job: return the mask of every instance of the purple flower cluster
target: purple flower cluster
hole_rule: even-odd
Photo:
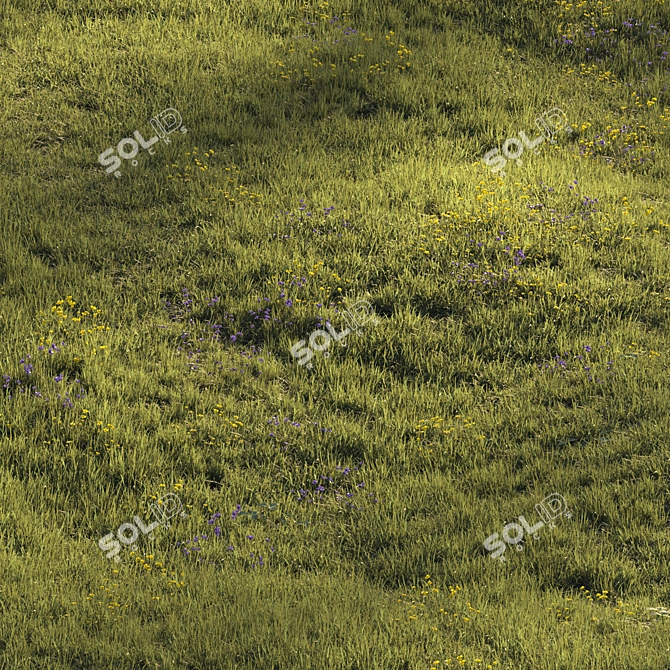
[[[32,364],[26,363],[26,359],[22,358],[18,363],[23,364],[24,370],[24,372],[28,375],[32,374],[33,368]],[[27,357],[29,359],[32,357],[28,354]]]
[[[178,541],[175,546],[177,547],[181,546],[184,555],[190,555],[191,552],[197,551],[201,551],[203,547],[196,546],[200,540],[208,540],[208,536],[204,535],[193,537],[193,540],[188,540],[183,543]]]
[[[38,389],[36,384],[30,385],[27,379],[33,376],[34,368],[31,355],[29,354],[19,360],[19,364],[23,369],[23,373],[13,378],[11,375],[4,373],[2,389],[6,392],[7,398],[10,400],[14,398],[14,394],[28,395],[48,402],[50,399],[42,394]],[[75,389],[67,388],[63,396],[57,394],[57,399],[62,402],[64,408],[72,408],[74,404],[69,394]],[[75,379],[71,384],[78,384],[79,388],[74,396],[75,400],[85,398],[86,394],[82,385],[79,379]],[[48,352],[51,356],[60,351],[55,345],[51,345]],[[56,383],[62,382],[64,378],[64,373],[60,373],[53,378]],[[44,351],[45,347],[39,346],[38,351]]]
[[[635,45],[641,49],[646,49],[651,37],[658,40],[654,46],[656,53],[647,56],[642,62],[632,57],[630,58],[635,65],[653,69],[655,62],[662,70],[663,64],[667,58],[668,51],[663,49],[668,47],[668,32],[652,24],[645,29],[644,22],[629,18],[621,23],[623,30],[618,30],[614,27],[608,28],[602,28],[598,25],[584,26],[582,31],[577,31],[574,40],[565,35],[553,40],[555,44],[574,54],[581,63],[580,49],[584,49],[585,60],[599,63],[615,60],[615,56],[623,53],[634,53],[631,47]]]
[[[303,199],[300,199],[297,213],[287,211],[283,212],[281,216],[285,217],[285,222],[289,227],[286,235],[281,232],[272,233],[272,239],[283,240],[291,239],[291,233],[298,232],[301,237],[307,234],[311,233],[315,235],[329,235],[335,233],[341,238],[343,233],[350,229],[351,223],[343,218],[339,223],[332,221],[326,225],[326,221],[335,209],[334,205],[324,208],[319,212],[306,211],[307,208]],[[277,214],[275,218],[279,219],[281,215]]]
[[[228,342],[232,345],[245,335],[241,330],[235,330],[235,325],[231,324],[227,327],[220,323],[214,323],[213,313],[209,319],[205,319],[194,313],[195,301],[190,295],[188,289],[183,288],[181,292],[181,303],[173,304],[167,300],[163,300],[164,307],[168,312],[172,321],[183,321],[191,325],[191,329],[183,331],[180,336],[180,345],[176,351],[185,353],[186,359],[186,365],[190,372],[200,372],[207,361],[202,348],[195,348],[194,340],[200,343],[205,343],[210,345]],[[244,320],[251,331],[259,325],[257,321],[261,318],[261,324],[271,319],[270,307],[263,312],[249,311],[249,317]],[[261,348],[252,344],[249,351],[237,352],[244,358],[250,359],[261,354]],[[205,301],[206,305],[210,312],[214,312],[222,298],[216,296]],[[217,318],[223,321],[235,322],[237,318],[226,311],[218,312]],[[230,367],[231,371],[243,373],[252,363],[247,363],[239,367]],[[219,368],[223,368],[223,363],[216,360],[213,364]],[[258,370],[253,370],[252,374],[257,376],[262,373]],[[232,330],[235,332],[227,334],[225,330]],[[263,358],[259,357],[258,362],[264,362]],[[208,376],[212,376],[213,372],[207,372]]]
[[[208,520],[208,525],[213,525],[217,519],[221,517],[221,514],[217,512]],[[217,538],[219,538],[221,534],[221,530],[220,526],[216,526],[214,530],[214,532]]]
[[[176,542],[175,548],[181,548],[183,556],[189,556],[194,552],[200,552],[204,548],[199,544],[203,541],[209,541],[210,537],[204,534],[200,534],[195,536],[192,540],[188,540],[185,542]],[[264,567],[265,564],[261,555],[251,551],[250,556],[253,559],[251,567],[256,568],[256,560],[258,560],[258,567]],[[217,512],[207,521],[208,525],[214,525],[221,516],[221,513]],[[218,524],[214,529],[214,539],[218,540],[222,538],[222,532],[221,528]],[[235,520],[239,514],[247,514],[241,511],[241,505],[238,504],[232,514],[232,519]],[[235,552],[235,546],[229,545],[226,549],[230,552]],[[245,537],[250,541],[255,540],[255,536],[250,534]],[[275,553],[275,548],[269,546],[269,552]],[[271,538],[265,538],[265,542],[269,543]],[[201,562],[200,556],[196,561]]]
[[[244,351],[240,352],[241,357],[249,359],[249,361],[253,361],[252,360],[254,356],[259,356],[262,352],[261,348],[251,344],[250,352]],[[231,371],[239,372],[244,373],[246,368],[248,368],[251,366],[251,362],[244,364],[242,368],[230,368]],[[257,362],[264,362],[264,358],[259,357]],[[261,375],[260,371],[257,371],[257,375]]]
[[[297,501],[312,504],[316,504],[327,499],[344,502],[346,507],[355,508],[355,504],[349,500],[357,494],[356,489],[362,489],[366,486],[364,482],[355,483],[352,473],[359,472],[362,460],[357,467],[350,468],[336,465],[335,472],[330,475],[321,475],[309,483],[310,488],[291,489],[291,493],[297,493]],[[378,498],[374,498],[374,503],[378,502]],[[375,497],[371,492],[368,497]]]
[[[328,23],[334,29],[342,31],[343,39],[333,39],[333,44],[336,44],[342,41],[346,43],[350,43],[356,39],[358,35],[358,31],[351,27],[344,27],[341,23],[341,17],[333,16]],[[303,38],[308,39],[315,43],[319,43],[325,45],[329,43],[326,41],[319,41],[309,34],[303,35],[293,35],[291,39],[299,39]],[[311,28],[317,27],[317,23],[309,20],[309,18],[304,17],[301,21]]]
[[[236,520],[239,517],[246,516],[253,520],[267,521],[269,520],[262,512],[251,509],[244,511],[239,503],[233,511],[231,516],[232,520]],[[268,504],[262,503],[258,506],[267,508],[268,513],[278,510],[278,503],[272,503]],[[292,515],[285,516],[282,514],[278,521],[285,524],[287,523],[289,519],[294,519],[296,518]],[[296,525],[309,525],[309,522],[303,521],[296,521]]]
[[[173,304],[166,299],[162,300],[164,308],[168,311],[170,318],[174,321],[183,321],[186,317],[190,317],[192,313],[193,300],[190,296],[187,288],[182,288],[182,302]],[[192,319],[190,322],[193,323]]]
[[[528,221],[536,221],[539,223],[567,224],[574,217],[579,216],[585,221],[599,212],[597,205],[599,199],[581,195],[578,191],[578,180],[574,179],[568,186],[568,188],[576,198],[582,199],[579,208],[566,214],[559,214],[556,209],[551,208],[545,203],[530,204],[526,206],[532,211]],[[536,220],[535,215],[540,212],[550,214],[552,217],[538,218]],[[544,186],[548,193],[553,193],[555,189]]]
[[[538,364],[540,371],[545,372],[557,373],[560,377],[565,377],[579,372],[583,372],[589,382],[593,382],[593,369],[596,363],[592,361],[589,355],[593,349],[591,345],[584,345],[583,348],[586,356],[574,354],[571,362],[568,361],[569,355],[566,351],[561,355],[556,355],[550,363]],[[606,361],[605,374],[611,375],[615,374],[612,368],[614,360]],[[603,379],[595,379],[595,383],[603,383]],[[601,349],[608,348],[609,342],[605,345],[601,345]]]
[[[282,438],[276,434],[279,432],[285,432],[282,430],[275,432],[276,428],[282,425],[298,429],[303,428],[303,424],[293,420],[288,417],[284,417],[281,423],[276,415],[268,419],[267,423],[270,427],[269,437],[273,438],[275,440],[279,440]],[[308,422],[304,426],[312,425],[319,430],[322,435],[329,432],[333,432],[332,429],[321,427],[318,422]],[[290,442],[284,441],[280,451],[286,451]]]
[[[503,269],[502,272],[482,271],[480,276],[477,276],[474,271],[479,269],[478,263],[465,263],[462,265],[456,261],[452,261],[453,266],[459,269],[452,272],[451,275],[456,278],[457,284],[481,285],[487,287],[494,287],[503,284],[513,278],[514,273],[513,268]],[[525,258],[523,251],[519,250],[521,255],[513,255],[514,264],[517,268]],[[509,246],[504,250],[509,253]]]
[[[637,155],[637,152],[641,151],[642,146],[634,144],[628,144],[621,146],[617,146],[613,143],[617,140],[609,140],[605,134],[597,134],[594,138],[592,147],[584,141],[579,141],[579,145],[580,156],[590,156],[596,158],[601,156],[607,164],[616,164],[622,167],[634,167],[645,164],[653,160],[656,153],[653,149],[646,155]],[[632,131],[632,127],[628,125],[623,125],[619,130],[617,138],[624,138],[626,134]],[[619,154],[611,157],[613,150]]]
[[[60,349],[57,347],[55,343],[52,343],[49,347],[47,351],[52,356],[57,353],[60,353]],[[39,345],[38,347],[38,351],[44,351],[45,347],[43,345]],[[65,346],[65,341],[61,341],[61,346]]]
[[[477,247],[476,253],[485,257],[497,256],[501,253],[511,259],[513,264],[511,267],[502,267],[496,271],[488,270],[479,270],[480,264],[472,261],[467,262],[451,261],[454,269],[451,274],[459,285],[473,286],[477,285],[489,288],[504,284],[509,281],[516,275],[526,256],[522,249],[513,251],[508,243],[502,248],[491,247],[491,243],[476,240],[466,233],[466,240],[468,244]],[[505,243],[508,232],[501,229],[495,239],[495,243]]]

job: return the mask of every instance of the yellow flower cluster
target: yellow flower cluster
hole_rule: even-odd
[[[183,490],[183,480],[179,478],[178,482],[173,485],[173,490],[176,492]],[[159,497],[163,496],[165,492],[158,491],[151,495],[150,494],[150,498],[155,501],[159,499]],[[167,488],[167,484],[159,484],[159,488]],[[159,504],[163,504],[160,502],[159,500]]]
[[[389,31],[389,34],[385,38],[388,42],[390,46],[397,47],[397,54],[398,58],[401,62],[397,66],[398,69],[402,71],[411,66],[410,62],[404,60],[405,56],[412,55],[412,52],[405,47],[404,45],[395,43],[391,40],[396,39],[394,31]]]
[[[251,202],[257,201],[262,195],[252,192],[245,186],[238,183],[237,167],[234,165],[223,169],[230,174],[225,180],[232,186],[222,189],[217,189],[213,186],[209,187],[223,194],[224,199],[231,203],[244,201],[245,199]],[[189,158],[188,160],[192,161],[192,165],[185,164],[181,167],[177,162],[170,165],[180,171],[173,174],[169,174],[168,179],[178,180],[185,184],[191,183],[193,176],[193,171],[199,170],[203,172],[209,171],[209,165],[198,157],[198,148],[195,146],[191,152],[185,152],[184,156]],[[210,158],[214,155],[214,150],[205,151],[203,158],[206,160]],[[216,200],[212,198],[205,198],[206,202],[216,203]]]
[[[595,78],[596,81],[608,83],[614,86],[619,83],[614,74],[610,70],[602,71],[599,65],[593,64],[588,66],[581,62],[579,71],[566,65],[564,68],[566,75],[574,75],[579,78]]]
[[[603,133],[593,139],[580,142],[584,158],[604,156],[610,165],[616,165],[628,169],[634,174],[637,170],[639,165],[652,156],[653,152],[653,146],[647,142],[648,128],[643,125],[638,125],[637,130],[631,127],[623,131],[608,124]],[[652,101],[647,101],[648,106],[655,104],[656,99],[652,97]],[[644,105],[636,98],[636,106],[640,107]]]
[[[582,585],[577,594],[579,600],[584,599],[588,601],[592,604],[601,603],[605,605],[612,605],[609,601],[609,591],[605,590],[596,593],[594,598],[589,590]],[[625,605],[623,601],[618,600],[617,605],[612,607],[611,611],[622,616],[628,621],[632,622],[645,623],[636,619],[627,619],[626,617],[634,616],[639,617],[639,609],[637,606]],[[550,612],[555,613],[557,621],[566,623],[572,621],[576,611],[568,607],[557,607],[558,603],[555,602],[548,608]],[[571,603],[576,599],[571,597],[567,597],[564,602]],[[591,622],[597,622],[601,619],[597,617],[591,617]]]
[[[420,590],[415,586],[411,587],[414,593],[410,594],[403,593],[398,600],[399,603],[405,603],[408,607],[407,614],[408,620],[413,621],[422,616],[430,617],[439,616],[450,616],[452,613],[448,612],[443,608],[439,608],[439,615],[437,611],[438,604],[437,600],[440,589],[434,586],[430,575],[426,575],[424,579],[424,585]],[[449,586],[449,598],[454,598],[462,589],[458,586]],[[467,622],[471,618],[463,614],[453,613],[454,617]],[[475,609],[468,601],[467,608],[470,612],[479,613],[479,610]]]
[[[426,454],[432,453],[433,449],[429,447],[435,447],[440,436],[439,429],[443,429],[443,419],[438,417],[433,417],[427,420],[423,419],[414,427],[415,439],[422,445],[418,447],[418,452],[424,452],[424,446],[426,449]],[[459,414],[454,417],[453,422],[457,424],[440,431],[444,435],[449,435],[458,429],[468,429],[476,424],[470,417],[464,418]],[[480,440],[485,440],[485,435],[480,435],[476,438]]]
[[[86,347],[93,346],[90,350],[90,357],[97,355],[98,351],[104,351],[108,354],[108,345],[97,345],[97,332],[108,331],[109,327],[98,322],[101,312],[96,306],[90,305],[90,310],[69,312],[67,308],[73,309],[77,304],[70,295],[63,299],[59,300],[52,306],[50,318],[43,312],[38,313],[38,318],[41,318],[40,326],[52,325],[47,335],[41,335],[38,343],[40,347],[47,348],[53,345],[59,347],[62,339],[69,338],[68,344],[72,345],[72,337],[78,335]],[[87,321],[89,326],[72,332],[68,330],[69,324],[84,325]],[[87,352],[78,351],[74,357],[74,362],[78,362],[87,356]]]
[[[99,588],[99,593],[92,592],[88,594],[87,601],[91,601],[93,604],[105,606],[110,613],[115,613],[120,616],[121,612],[125,610],[119,608],[128,608],[129,604],[122,605],[118,600],[118,595],[117,591],[119,587],[119,583],[112,583],[108,586],[105,582],[110,582],[110,578],[105,578],[102,585]],[[118,574],[118,570],[113,570],[111,574]],[[76,601],[70,604],[77,604]]]
[[[244,427],[244,424],[240,421],[238,415],[233,415],[234,422],[223,415],[223,406],[219,404],[213,408],[213,413],[217,414],[221,419],[225,423],[229,425],[234,431],[238,428]],[[233,432],[234,437],[238,438],[238,440],[243,442],[244,440],[243,436],[237,432]]]
[[[554,0],[559,9],[558,18],[578,18],[582,17],[586,19],[606,18],[613,15],[613,10],[611,6],[607,6],[600,0],[583,0],[575,3],[564,0]],[[573,26],[571,22],[568,26]]]
[[[296,54],[296,44],[292,41],[287,49],[287,59],[270,61],[270,66],[277,67],[270,72],[276,79],[291,80],[304,84],[308,87],[315,83],[320,68],[324,68],[324,59],[330,66],[330,78],[336,78],[342,72],[355,72],[354,64],[358,66],[358,71],[364,75],[379,74],[386,74],[392,61],[390,57],[371,64],[365,70],[365,63],[370,61],[369,54],[359,53],[349,56],[340,53],[336,48],[336,43],[343,40],[336,40],[326,46],[317,44],[310,47],[304,56],[310,60],[311,70],[295,61],[293,68],[286,65],[284,61],[290,58],[289,54]],[[401,72],[409,68],[412,64],[406,59],[413,54],[405,45],[395,42],[396,37],[394,31],[390,31],[385,37],[387,45],[395,48],[396,56],[396,69]],[[327,7],[321,7],[318,17],[322,24],[318,28],[322,33],[329,24],[337,23],[341,27],[343,21],[349,13],[343,12],[337,17],[322,13]],[[365,42],[373,42],[374,38],[361,33],[360,37]],[[324,55],[327,50],[331,56]],[[309,8],[303,7],[304,12]]]
[[[449,658],[445,660],[445,665],[451,665],[453,660],[454,665],[466,666],[467,661],[463,655],[458,655],[455,659]],[[498,661],[493,661],[493,663],[486,666],[487,670],[492,670],[498,665]],[[430,670],[436,670],[440,663],[439,659],[433,662]],[[480,659],[474,659],[474,664],[481,664],[484,662]],[[485,667],[480,665],[479,665],[473,667]]]
[[[438,417],[434,417],[427,420],[420,420],[414,430],[418,435],[417,440],[425,436],[429,428],[437,428],[441,424],[443,420]]]
[[[176,570],[170,576],[167,571],[162,562],[156,561],[154,555],[145,553],[143,557],[135,556],[135,565],[139,567],[145,574],[154,572],[162,577],[166,579],[168,588],[173,588],[177,589],[185,586],[185,582],[178,580]],[[160,596],[154,596],[151,600],[160,600]],[[130,552],[132,557],[136,552]],[[169,595],[174,595],[174,592],[170,592]],[[185,573],[181,571],[182,578]]]
[[[398,601],[407,606],[407,621],[416,621],[422,618],[428,623],[433,631],[438,631],[440,626],[451,627],[462,622],[469,623],[474,614],[480,614],[479,610],[472,606],[470,602],[465,603],[454,601],[455,609],[460,609],[460,612],[450,612],[439,606],[442,596],[439,588],[434,586],[431,576],[426,574],[422,588],[412,587],[413,593],[409,594],[402,593]],[[456,664],[464,666],[467,662],[463,655],[459,655],[454,658],[449,658],[444,661],[444,665]],[[498,665],[497,660],[486,666],[481,665],[484,661],[477,657],[472,662],[477,665],[469,667],[492,668]],[[455,599],[462,590],[460,586],[449,586],[449,599]],[[431,670],[440,665],[441,661],[436,659],[431,666]]]
[[[81,415],[78,420],[70,422],[69,426],[72,427],[78,426],[80,427],[84,426],[90,417],[90,410],[84,408]],[[106,433],[114,429],[114,425],[109,423],[105,425],[102,421],[98,420],[93,428],[99,430],[97,431]],[[57,420],[60,425],[62,421],[56,417],[52,417],[53,422]]]

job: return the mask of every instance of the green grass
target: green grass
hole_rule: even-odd
[[[558,3],[547,0],[404,0],[324,3],[133,0],[0,0],[0,380],[0,665],[4,668],[102,669],[217,668],[400,670],[452,667],[527,670],[667,670],[670,666],[670,622],[659,608],[670,608],[669,482],[670,146],[670,3],[661,0]],[[536,138],[535,118],[555,106],[565,111],[572,128],[496,176],[481,162],[484,155],[521,131]],[[508,545],[503,563],[491,559],[483,541],[520,516],[536,523],[535,505],[554,492],[564,496],[572,515],[540,530],[518,553]],[[297,364],[289,350],[328,318],[338,332],[346,326],[342,311],[360,300],[370,301],[380,322],[313,357],[311,370]],[[137,516],[150,523],[149,505],[169,492],[178,494],[188,514],[109,560],[97,542]],[[154,134],[148,120],[168,107],[180,111],[185,129],[122,165],[119,179],[105,172],[97,156],[137,130],[146,140]],[[316,503],[298,499],[297,489],[315,490],[314,480],[326,488]]]

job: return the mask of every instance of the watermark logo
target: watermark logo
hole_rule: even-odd
[[[491,552],[490,557],[505,563],[506,559],[503,555],[506,549],[506,545],[514,546],[517,551],[523,551],[522,541],[525,534],[539,540],[538,531],[547,525],[551,528],[557,527],[553,520],[563,515],[567,518],[572,518],[572,513],[568,510],[565,498],[557,493],[552,493],[534,507],[540,517],[540,521],[531,527],[523,515],[518,518],[519,523],[511,522],[504,527],[502,533],[502,540],[498,540],[499,534],[495,533],[486,538],[483,544],[486,550]]]
[[[497,155],[501,152],[497,148],[490,151],[483,157],[484,164],[491,168],[492,173],[499,173],[502,178],[507,176],[503,170],[508,160],[515,161],[517,165],[522,166],[521,156],[525,150],[533,150],[536,155],[540,150],[536,148],[546,140],[553,144],[556,142],[555,137],[561,129],[569,134],[574,131],[568,122],[566,114],[559,108],[555,107],[538,117],[535,122],[541,133],[538,137],[531,141],[523,131],[518,132],[518,137],[508,138],[502,146],[502,155]]]
[[[560,108],[555,107],[542,115],[535,120],[536,124],[543,136],[553,144],[556,142],[555,138],[559,131],[563,130],[566,134],[570,134],[574,131],[568,122],[567,115]]]
[[[374,310],[369,302],[361,299],[344,312],[344,317],[349,327],[338,333],[334,329],[330,323],[326,323],[327,332],[321,329],[316,330],[309,336],[309,347],[305,347],[306,341],[302,339],[291,347],[291,355],[298,360],[298,365],[307,365],[308,370],[312,368],[311,360],[315,352],[324,352],[324,358],[328,358],[330,354],[327,350],[331,344],[331,339],[343,346],[347,346],[343,339],[353,331],[360,337],[364,334],[363,326],[370,323],[377,325],[379,321],[375,315]],[[323,338],[323,342],[318,342],[319,338]]]
[[[178,111],[172,108],[168,108],[156,116],[150,119],[150,123],[159,137],[166,143],[171,142],[166,136],[179,129],[182,125],[182,118]],[[183,133],[187,132],[187,128],[182,128],[181,131]]]
[[[152,531],[159,526],[169,528],[169,520],[178,514],[183,518],[189,515],[184,510],[181,501],[174,493],[169,493],[149,506],[150,510],[157,520],[147,526],[138,515],[133,517],[133,523],[125,523],[120,526],[116,533],[110,533],[101,538],[98,542],[98,546],[104,552],[108,552],[104,555],[109,559],[113,558],[117,562],[121,561],[119,554],[121,550],[121,545],[131,545],[132,551],[137,551],[136,541],[141,533],[153,539]],[[130,535],[125,534],[130,530]]]
[[[170,527],[169,520],[178,515],[182,518],[186,518],[188,515],[183,509],[182,501],[173,493],[168,493],[162,498],[150,505],[150,510],[155,518],[158,519],[159,523],[166,529]]]
[[[139,164],[136,158],[141,148],[147,151],[150,155],[154,155],[153,145],[161,139],[166,144],[171,143],[168,135],[180,128],[181,133],[187,133],[187,128],[182,127],[182,118],[178,111],[172,108],[168,108],[148,121],[156,134],[146,141],[138,130],[134,131],[134,139],[130,137],[123,138],[118,144],[116,148],[110,147],[99,155],[98,160],[106,169],[107,174],[114,173],[115,178],[120,178],[122,173],[118,169],[122,164],[121,159],[130,161],[133,168]]]

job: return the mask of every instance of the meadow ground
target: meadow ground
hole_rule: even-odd
[[[670,448],[668,444],[670,268],[670,0],[365,0],[300,3],[282,0],[0,0],[0,620],[0,667],[16,669],[308,669],[667,670],[670,666]]]

